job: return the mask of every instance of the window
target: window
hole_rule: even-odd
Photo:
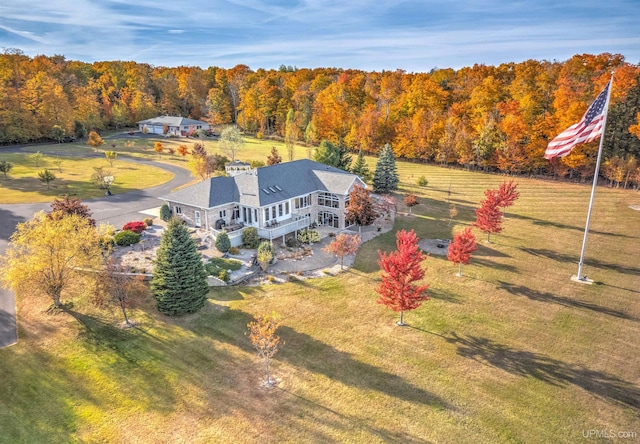
[[[175,208],[175,213],[178,214],[182,214],[182,212],[181,207],[177,206]]]
[[[319,213],[319,224],[321,225],[330,226],[335,228],[339,228],[339,217],[335,214],[331,212],[327,211],[322,211],[320,212]]]
[[[290,214],[290,208],[289,201],[285,202],[285,214]]]
[[[281,218],[283,215],[283,206],[284,205],[280,204],[278,206],[278,214]]]
[[[267,208],[266,207],[264,211],[265,219],[265,220],[269,220],[269,209]]]
[[[272,218],[274,218],[275,220],[276,216],[276,208],[274,205],[272,208],[271,206],[272,214]]]
[[[221,210],[219,213],[219,217],[221,218],[225,218],[226,216],[226,210]]]
[[[320,193],[318,197],[318,205],[321,206],[336,208],[339,208],[339,200],[337,196],[333,194],[329,193]]]
[[[311,195],[308,195],[303,197],[297,198],[295,198],[294,204],[294,208],[297,209],[303,208],[307,207],[311,205]]]

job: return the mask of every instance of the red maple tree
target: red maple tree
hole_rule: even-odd
[[[509,182],[505,181],[502,183],[497,191],[497,194],[499,202],[498,206],[505,209],[506,213],[506,207],[512,206],[517,199],[519,198],[520,194],[517,190],[518,184],[512,180]]]
[[[77,198],[71,198],[67,195],[63,200],[55,199],[51,205],[51,212],[49,215],[50,218],[59,217],[60,214],[67,215],[75,214],[88,220],[91,226],[95,227],[96,223],[95,219],[91,218],[92,213],[87,205],[83,204],[81,200]]]
[[[396,233],[397,243],[397,250],[389,254],[378,251],[379,257],[378,263],[383,271],[381,283],[376,290],[380,296],[377,302],[385,305],[395,311],[400,311],[400,319],[397,324],[401,326],[407,325],[403,322],[403,312],[412,310],[420,306],[422,302],[430,298],[425,294],[428,284],[418,285],[414,283],[424,278],[425,271],[421,266],[425,256],[418,246],[418,239],[414,231],[402,230]]]
[[[357,235],[350,235],[343,233],[339,233],[332,242],[323,248],[323,251],[330,254],[334,254],[341,259],[341,269],[343,269],[344,256],[356,253],[361,243],[361,238]]]
[[[480,208],[476,209],[476,222],[473,224],[484,232],[488,234],[487,242],[490,242],[490,233],[499,233],[502,229],[502,214],[499,207],[500,201],[498,194],[496,190],[487,190],[485,193],[485,199],[480,202]]]
[[[462,264],[467,265],[471,257],[471,253],[476,250],[476,238],[471,231],[471,227],[467,227],[461,232],[455,234],[454,237],[453,242],[449,244],[448,251],[448,260],[459,265],[459,269],[458,276],[462,276]]]

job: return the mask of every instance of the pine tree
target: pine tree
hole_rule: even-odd
[[[389,144],[385,144],[380,154],[373,177],[373,192],[381,194],[389,194],[390,192],[398,189],[398,185],[399,179],[397,171],[394,152]]]
[[[178,219],[172,219],[163,234],[157,253],[155,268],[151,282],[151,291],[157,301],[158,311],[168,315],[176,315],[196,312],[203,307],[209,290],[206,278],[207,274],[204,267],[201,256],[197,251],[196,246],[187,229]]]
[[[370,170],[365,160],[363,151],[360,149],[356,160],[354,164],[352,169],[352,173],[358,175],[363,181],[367,182],[371,180],[372,175]]]

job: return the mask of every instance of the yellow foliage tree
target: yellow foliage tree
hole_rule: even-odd
[[[280,325],[277,319],[277,315],[273,313],[270,315],[257,316],[254,321],[248,324],[249,332],[249,338],[251,342],[256,349],[260,357],[264,359],[266,371],[266,385],[269,386],[273,385],[270,375],[270,361],[277,351],[281,342],[280,337],[275,334],[276,330]]]
[[[104,144],[104,142],[100,135],[96,132],[92,130],[89,134],[87,144],[95,148],[100,146]]]
[[[56,307],[60,307],[61,296],[95,278],[97,274],[85,272],[87,269],[100,270],[103,265],[102,251],[99,242],[100,236],[88,219],[77,215],[59,214],[55,217],[39,211],[30,221],[19,224],[11,238],[5,256],[0,257],[0,283],[20,295],[42,295],[50,297]]]

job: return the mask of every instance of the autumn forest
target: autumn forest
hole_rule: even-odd
[[[580,145],[568,156],[550,163],[542,157],[548,141],[578,120],[615,72],[605,138],[602,174],[614,186],[637,187],[640,180],[640,66],[627,63],[620,54],[577,55],[566,61],[530,61],[489,66],[479,64],[461,69],[434,69],[427,73],[408,73],[401,70],[376,72],[331,68],[301,69],[283,66],[278,70],[253,70],[243,64],[232,68],[158,67],[131,61],[85,62],[66,60],[64,56],[27,56],[14,48],[0,54],[0,145],[54,140],[62,134],[84,136],[88,131],[132,127],[135,122],[159,115],[176,115],[209,121],[212,125],[237,124],[246,134],[261,137],[286,138],[312,146],[325,139],[374,155],[388,142],[399,158],[512,174],[532,174],[584,180],[593,175],[598,141]]]

